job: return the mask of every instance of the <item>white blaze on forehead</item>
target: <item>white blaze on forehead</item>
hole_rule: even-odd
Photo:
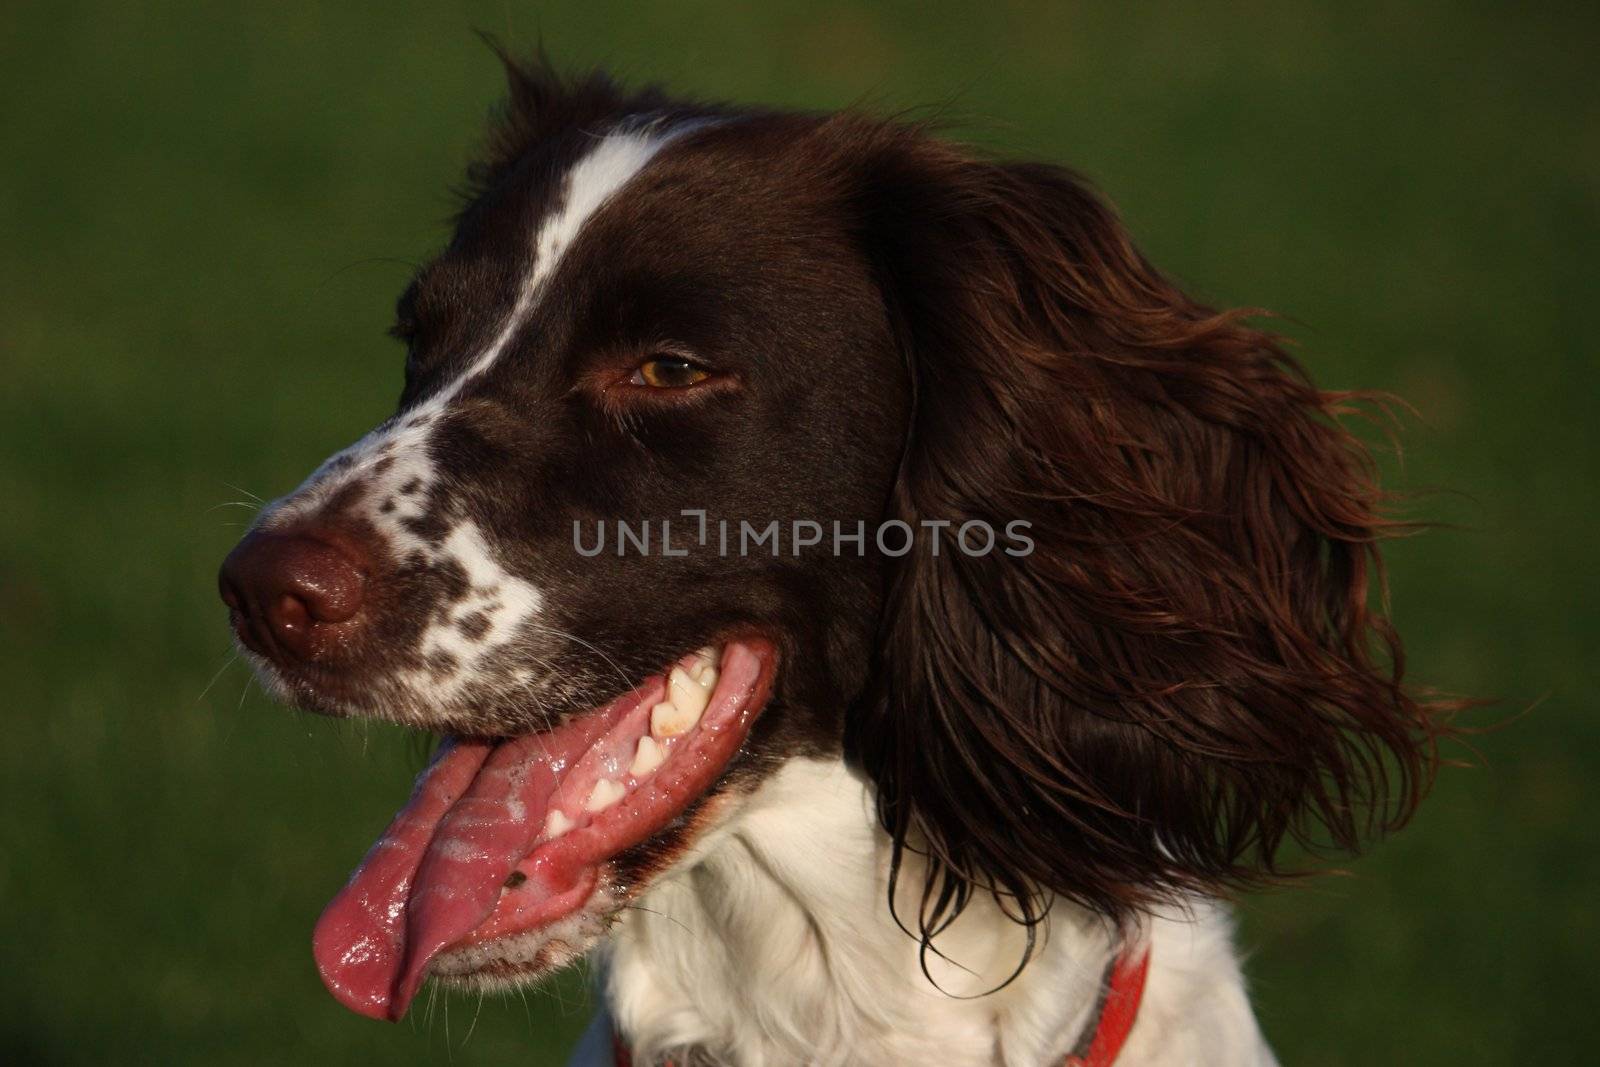
[[[538,299],[562,257],[588,220],[633,178],[671,140],[693,127],[683,126],[666,132],[654,127],[606,136],[568,172],[563,184],[563,194],[556,210],[541,222],[535,242],[533,267],[524,282],[516,305],[496,340],[444,391],[452,397],[465,382],[489,369],[536,305]]]
[[[371,525],[387,550],[399,563],[456,567],[467,580],[468,590],[430,621],[417,650],[425,657],[447,656],[457,668],[446,677],[424,670],[402,672],[402,680],[436,698],[459,690],[471,682],[471,668],[508,643],[542,610],[542,596],[535,586],[505,569],[478,522],[451,511],[450,502],[433,494],[442,477],[429,447],[441,417],[466,385],[491,369],[532,315],[564,255],[590,219],[628,184],[666,144],[702,124],[692,121],[672,128],[653,124],[604,136],[566,172],[554,209],[539,222],[532,240],[531,259],[512,307],[496,334],[456,377],[419,404],[399,414],[325,462],[298,489],[263,513],[261,527],[281,529],[314,515],[348,487],[359,487],[344,510]],[[431,541],[410,525],[431,518],[443,521],[445,536]]]

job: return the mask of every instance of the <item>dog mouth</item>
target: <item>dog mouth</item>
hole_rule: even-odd
[[[488,945],[540,930],[584,907],[595,894],[602,864],[662,831],[714,785],[739,750],[770,692],[776,657],[771,643],[745,638],[691,653],[622,696],[550,730],[496,741],[452,736],[418,778],[410,799],[320,917],[313,938],[315,960],[326,986],[343,1005],[368,1017],[399,1020],[407,1010],[440,953]]]

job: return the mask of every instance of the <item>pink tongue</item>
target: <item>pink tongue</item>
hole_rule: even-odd
[[[313,953],[326,986],[345,1007],[371,1018],[402,1018],[435,955],[479,926],[494,909],[506,878],[536,842],[559,776],[612,725],[630,701],[625,697],[607,708],[551,733],[524,736],[501,744],[451,739],[418,779],[411,798],[320,918],[313,936]],[[523,888],[555,895],[568,885]]]
[[[468,788],[493,747],[486,743],[451,740],[442,745],[434,760],[418,778],[410,800],[370,850],[343,890],[332,900],[319,919],[313,937],[313,953],[324,982],[336,998],[349,1009],[374,1018],[386,1018],[404,951],[406,903],[425,848],[451,804]]]

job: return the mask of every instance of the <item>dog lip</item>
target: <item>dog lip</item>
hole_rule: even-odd
[[[327,717],[341,719],[374,714],[368,706],[371,689],[338,668],[315,662],[281,664],[258,648],[259,638],[253,641],[240,631],[241,625],[230,620],[236,639],[265,689],[300,710]]]
[[[756,674],[739,702],[736,722],[710,726],[709,737],[697,727],[683,739],[689,743],[686,748],[669,753],[660,769],[648,772],[646,783],[676,795],[670,804],[670,817],[641,833],[629,834],[623,845],[605,850],[605,861],[649,843],[674,824],[686,810],[708,795],[742,747],[752,725],[769,702],[777,668],[775,647],[764,641],[756,645]],[[517,886],[508,886],[494,912],[462,939],[461,945],[476,946],[524,934],[579,910],[591,895],[589,891],[556,913],[541,911],[530,916],[519,915],[516,906]],[[533,877],[547,857],[547,850],[564,848],[570,835],[581,835],[586,828],[582,827],[537,845],[511,872]],[[603,828],[608,818],[627,819],[626,802],[619,809],[609,808],[593,816],[590,826]],[[649,803],[638,796],[639,789],[628,794],[628,803]],[[568,780],[582,782],[582,767],[575,768]],[[693,762],[698,760],[711,772],[697,774]],[[681,783],[696,778],[687,788]],[[713,699],[722,697],[720,686]],[[749,648],[752,642],[738,642]]]

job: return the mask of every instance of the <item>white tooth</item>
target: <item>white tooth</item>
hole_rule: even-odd
[[[696,655],[703,661],[713,667],[720,665],[720,648],[715,646],[707,646],[697,651]]]
[[[711,664],[704,661],[697,661],[690,667],[688,672],[691,678],[704,688],[708,690],[714,689],[718,675],[717,668]]]
[[[696,721],[705,709],[709,699],[709,690],[705,685],[691,677],[680,667],[674,667],[669,676],[668,688],[670,701]]]
[[[553,839],[563,835],[573,828],[575,822],[558,809],[553,809],[548,813],[545,823],[544,834],[547,839]]]
[[[694,727],[699,718],[699,714],[690,714],[669,700],[658,703],[653,707],[651,715],[651,733],[659,738],[677,736],[685,733]]]
[[[640,738],[635,755],[629,769],[629,773],[636,778],[642,778],[657,769],[665,761],[665,750],[655,739],[647,735]]]
[[[625,789],[619,782],[609,779],[599,779],[595,784],[585,804],[585,810],[594,813],[603,811],[614,805],[622,799],[625,794]]]

